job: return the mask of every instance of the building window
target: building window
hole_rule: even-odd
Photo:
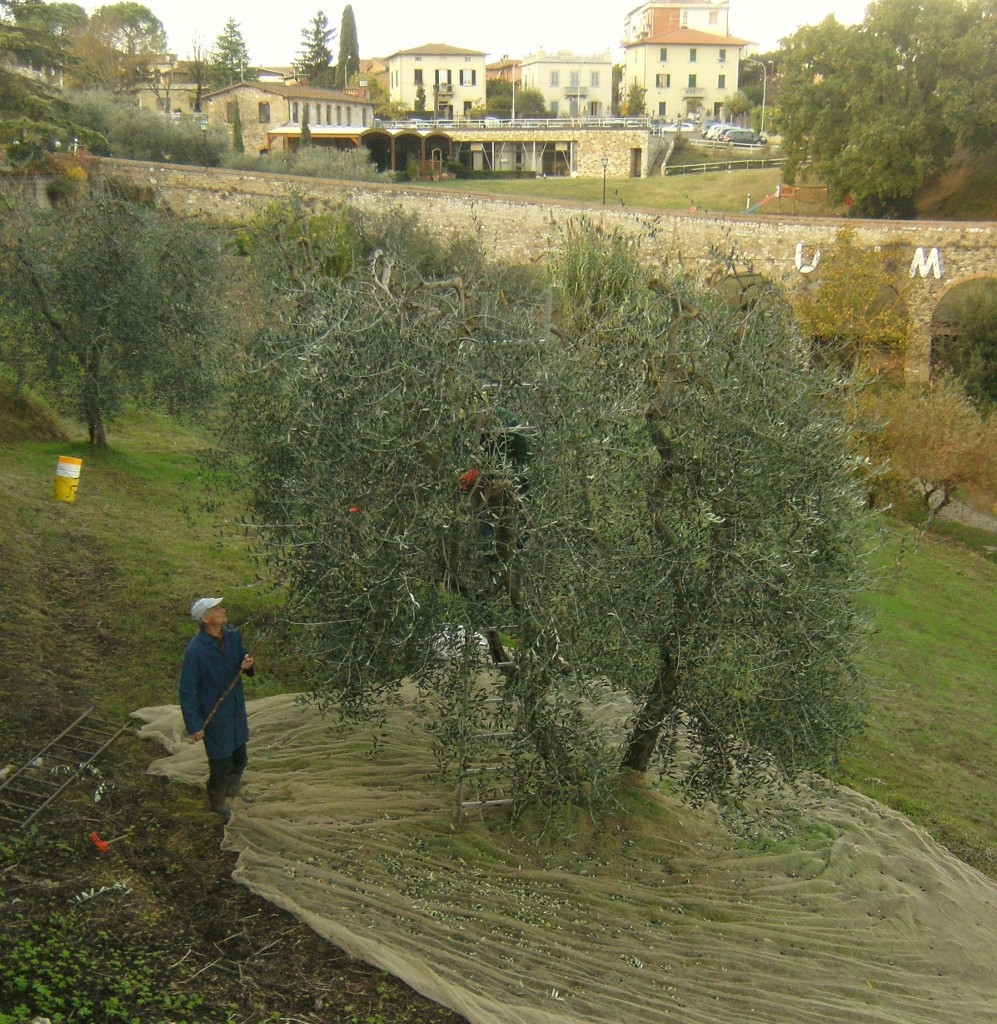
[[[598,88],[600,84],[600,72],[596,71],[592,71],[590,75],[590,86],[593,88]]]
[[[726,48],[720,48],[718,54],[718,59],[722,62],[726,62]]]
[[[718,12],[712,10],[709,14],[709,25],[718,25]]]
[[[697,48],[690,48],[689,55],[689,62],[693,63],[697,62]]]
[[[559,87],[559,71],[550,71],[550,87]]]
[[[667,62],[667,54],[668,52],[666,47],[659,48],[659,62],[663,63]]]
[[[658,116],[662,117],[666,116],[666,102],[658,102]]]
[[[270,106],[269,102],[260,102],[258,108],[258,120],[260,124],[269,124],[271,119]]]
[[[331,104],[326,104],[326,123],[331,125],[332,121],[332,109]]]
[[[414,83],[417,87],[423,85],[423,69],[419,68],[414,70]]]
[[[559,104],[557,100],[552,100],[549,105],[551,116],[556,119],[559,115]]]
[[[296,101],[291,104],[291,119],[292,123],[299,123],[299,105]]]
[[[346,115],[346,126],[352,126],[352,108],[349,106],[347,106],[345,111]]]
[[[696,74],[690,74],[688,77],[688,88],[695,88],[697,85],[697,78]]]
[[[726,88],[726,76],[722,74],[718,76],[718,80],[717,87],[722,90]]]
[[[368,111],[365,106],[362,110],[362,124],[365,129],[368,125]]]
[[[336,105],[336,124],[341,126],[342,122],[342,109],[341,105]]]
[[[656,74],[655,81],[656,88],[670,88],[671,84],[670,79],[670,73],[664,74]]]
[[[476,86],[476,69],[472,69],[470,73],[471,77],[470,83],[472,86]]]
[[[237,106],[237,102],[231,101],[226,104],[226,117],[227,123],[231,124],[235,121]]]

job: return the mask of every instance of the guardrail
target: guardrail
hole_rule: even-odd
[[[685,174],[706,173],[724,171],[761,169],[779,167],[786,163],[786,158],[781,158],[743,159],[730,159],[722,161],[672,166],[665,166],[664,171],[665,176]]]
[[[480,128],[503,129],[593,128],[610,129],[640,129],[652,131],[657,129],[659,123],[650,118],[572,117],[550,118],[517,117],[513,119],[504,119],[492,117],[480,118],[469,118],[461,117],[448,120],[418,119],[407,119],[390,121],[375,119],[374,128],[403,129],[407,128],[419,130]]]

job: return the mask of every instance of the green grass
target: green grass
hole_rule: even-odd
[[[922,534],[899,526],[890,545],[880,555],[886,575],[880,588],[864,599],[877,629],[865,665],[871,679],[870,716],[866,734],[844,761],[843,782],[911,816],[961,857],[992,876],[997,876],[997,826],[992,809],[997,805],[997,775],[993,770],[994,741],[997,736],[997,707],[993,688],[997,673],[997,649],[993,641],[993,624],[997,619],[997,570],[991,559],[937,533]]]
[[[749,193],[754,203],[773,193],[781,178],[780,169],[767,169],[636,179],[608,179],[607,184],[607,207],[664,211],[689,210],[692,205],[702,212],[745,212]],[[602,178],[559,178],[460,180],[422,183],[422,187],[453,191],[468,192],[542,201],[571,202],[602,205]],[[774,211],[774,203],[763,209]],[[808,214],[821,212],[807,209]]]
[[[277,598],[256,582],[244,542],[236,528],[221,536],[204,514],[185,515],[182,506],[198,507],[191,486],[202,438],[162,417],[135,414],[114,425],[109,449],[99,451],[79,442],[25,441],[0,447],[0,514],[6,526],[0,538],[6,585],[0,593],[0,615],[9,625],[0,638],[0,656],[12,671],[35,672],[40,698],[69,701],[74,686],[98,691],[105,710],[119,715],[148,704],[174,703],[179,658],[193,627],[186,613],[191,600],[202,593],[223,594],[233,622],[246,623],[247,640],[263,667],[252,687],[254,695],[302,688],[293,655],[281,647],[271,629]],[[997,672],[993,625],[997,618],[997,571],[986,538],[950,530],[924,535],[899,524],[892,528],[890,544],[880,555],[886,575],[879,589],[864,599],[877,630],[865,666],[871,679],[869,730],[844,761],[842,781],[905,812],[968,861],[995,876],[997,777],[991,768],[997,725],[993,687]],[[84,459],[77,501],[66,505],[52,499],[52,475],[57,454],[76,454]],[[66,635],[50,637],[53,621],[65,622]],[[53,666],[42,655],[50,648],[59,654]]]

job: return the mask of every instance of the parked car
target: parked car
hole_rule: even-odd
[[[734,127],[726,122],[713,122],[704,129],[704,138],[711,140],[717,140],[723,132]]]
[[[669,122],[661,125],[661,131],[669,133],[686,132],[692,132],[697,130],[697,126],[692,122],[685,121],[681,122]]]
[[[749,129],[739,128],[734,128],[727,130],[720,135],[720,140],[728,144],[750,146],[762,146],[767,144],[767,139],[755,132]]]

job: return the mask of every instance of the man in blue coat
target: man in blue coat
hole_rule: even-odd
[[[211,810],[227,820],[231,814],[226,798],[238,795],[242,774],[248,761],[247,746],[249,735],[242,675],[253,675],[254,659],[246,653],[239,631],[225,628],[228,620],[220,598],[200,598],[191,606],[191,618],[201,626],[199,632],[189,643],[185,653],[179,686],[179,698],[185,726],[193,742],[203,741],[209,764],[208,794]]]

